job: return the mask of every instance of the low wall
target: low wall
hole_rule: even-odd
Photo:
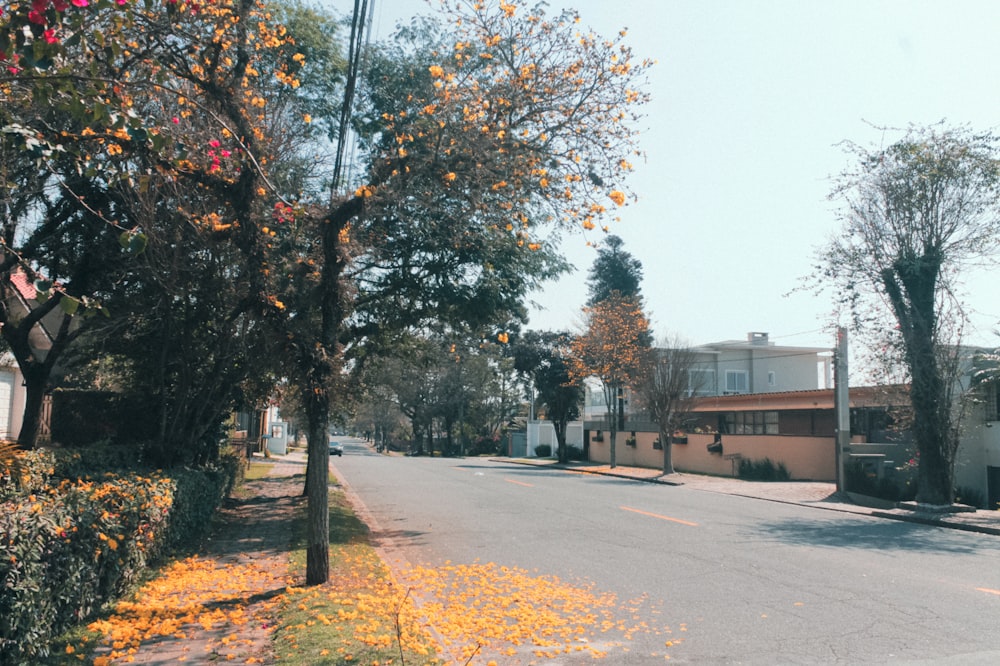
[[[708,452],[707,447],[716,437],[711,434],[691,434],[687,436],[688,444],[672,444],[673,467],[678,471],[727,476],[736,476],[739,463],[726,456],[737,454],[745,459],[758,460],[768,458],[776,464],[783,463],[793,480],[835,481],[836,474],[834,438],[830,437],[763,435],[722,435],[723,454]],[[657,435],[651,432],[637,432],[635,446],[625,444],[631,433],[624,432],[617,435],[616,460],[617,465],[657,468],[662,467],[663,451],[652,447]],[[604,441],[595,441],[593,431],[590,442],[590,461],[610,463],[609,434],[606,430],[603,434]]]

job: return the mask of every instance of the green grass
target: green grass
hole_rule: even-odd
[[[357,593],[364,594],[381,585],[389,578],[389,573],[370,543],[368,527],[354,514],[342,491],[330,488],[330,581],[325,585],[291,590],[277,620],[274,642],[277,664],[284,666],[337,666],[378,664],[382,666],[409,664],[441,664],[434,655],[422,655],[405,648],[401,656],[398,641],[389,646],[373,647],[358,638],[365,632],[360,628],[369,623],[375,615],[392,623],[393,602],[386,600],[376,608],[363,611],[355,602]],[[304,580],[306,564],[306,508],[304,504],[296,521],[291,557],[291,574],[297,579]]]

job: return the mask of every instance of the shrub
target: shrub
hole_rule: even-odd
[[[868,469],[861,461],[855,461],[845,467],[845,487],[847,491],[895,502],[913,500],[916,495],[916,485],[908,478],[895,479],[886,477],[880,477]]]
[[[582,448],[570,445],[566,445],[567,453],[567,459],[580,461],[584,460],[584,452]]]
[[[783,463],[776,464],[768,458],[760,460],[741,459],[738,474],[740,479],[762,481],[787,481],[791,478],[787,469]]]
[[[0,618],[0,664],[29,664],[48,654],[49,640],[84,620],[128,590],[145,568],[175,545],[189,544],[206,533],[211,517],[237,474],[242,474],[243,462],[223,458],[217,467],[201,470],[172,470],[167,473],[117,470],[69,477],[69,473],[92,469],[96,461],[123,460],[116,451],[56,452],[54,464],[35,475],[53,478],[48,486],[28,493],[22,490],[0,506]]]
[[[5,462],[0,462],[0,502],[6,501],[15,497],[23,496],[40,491],[48,485],[55,470],[55,457],[51,451],[41,449],[30,451],[17,451],[14,458]]]
[[[552,452],[551,446],[546,444],[538,445],[535,449],[535,455],[538,457],[550,457]]]
[[[955,490],[955,502],[979,508],[986,508],[986,499],[982,492],[972,488],[959,486]]]

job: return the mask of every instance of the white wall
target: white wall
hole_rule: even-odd
[[[544,420],[527,422],[527,456],[532,457],[537,455],[535,451],[539,445],[547,445],[551,447],[552,456],[556,455],[557,443],[555,428],[551,421]],[[566,442],[567,446],[573,446],[583,449],[583,422],[579,421],[567,423]]]

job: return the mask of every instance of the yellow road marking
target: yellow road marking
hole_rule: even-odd
[[[528,483],[515,480],[506,478],[505,479],[503,479],[509,483],[515,484],[527,487],[534,487],[533,484]]]
[[[621,506],[620,509],[643,515],[677,523],[689,526],[698,526],[698,523],[691,522],[676,518],[661,515],[625,506]]]

